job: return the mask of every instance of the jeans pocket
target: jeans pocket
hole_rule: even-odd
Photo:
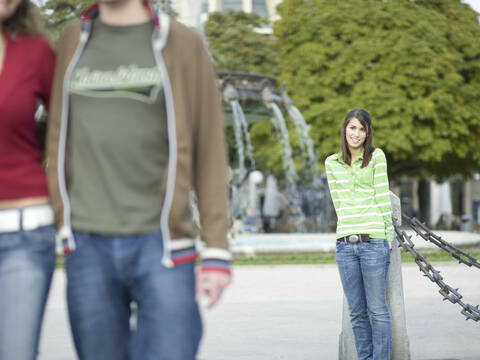
[[[367,244],[367,248],[371,249],[370,250],[380,254],[386,255],[389,251],[388,246],[386,239],[382,238],[372,238]]]
[[[380,246],[384,246],[386,243],[386,239],[382,238],[371,238],[369,242],[372,245]]]

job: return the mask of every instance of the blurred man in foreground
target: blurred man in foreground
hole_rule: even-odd
[[[58,239],[62,241],[66,259],[68,308],[75,346],[80,359],[143,359],[194,360],[203,331],[197,301],[206,301],[210,307],[215,304],[230,281],[230,254],[227,248],[227,219],[226,162],[220,97],[216,89],[215,74],[200,36],[164,14],[156,14],[149,3],[138,0],[102,0],[83,13],[82,21],[67,28],[60,43],[48,131],[48,168],[49,186],[57,223]],[[202,236],[206,244],[202,253],[202,266],[196,279],[194,272],[196,227],[192,221],[190,206],[191,188],[197,194]],[[131,302],[136,302],[138,309],[136,329],[131,331],[129,322]]]

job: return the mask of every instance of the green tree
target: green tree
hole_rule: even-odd
[[[269,25],[267,20],[254,13],[239,12],[231,10],[225,13],[217,12],[210,14],[204,29],[214,63],[217,71],[226,71],[241,72],[274,76],[278,75],[278,64],[279,50],[276,43],[276,39],[271,35],[261,34],[254,30]],[[250,125],[250,132],[251,138],[255,148],[254,155],[256,168],[262,170],[269,169],[279,176],[283,176],[281,157],[283,151],[273,135],[274,131],[269,118],[270,111],[259,111],[260,114],[256,114],[256,118],[264,116],[266,120]],[[230,162],[233,167],[237,167],[237,158],[236,145],[232,127],[227,127],[227,139]],[[244,107],[247,118],[252,117],[252,107]],[[229,112],[226,117],[232,117]],[[226,112],[230,111],[227,105]]]
[[[94,2],[91,0],[47,0],[40,8],[44,23],[49,36],[53,41],[57,41],[62,33],[66,25],[71,21],[76,19],[80,19],[81,13]],[[177,15],[172,6],[172,0],[154,0],[153,2],[155,6],[162,9],[175,18]]]
[[[218,71],[231,71],[263,74],[268,75],[277,75],[278,71],[278,49],[276,45],[276,40],[270,35],[261,34],[254,31],[257,28],[261,28],[268,25],[268,21],[254,13],[239,12],[231,10],[225,13],[217,12],[210,14],[205,26],[205,33],[214,62]]]
[[[66,25],[71,21],[75,19],[79,19],[82,12],[92,1],[80,0],[47,0],[41,8],[41,12],[44,20],[45,26],[51,40],[57,41],[62,33]]]
[[[354,107],[364,107],[371,113],[374,125],[375,145],[384,149],[389,160],[389,168],[394,175],[412,173],[444,177],[454,174],[470,175],[480,170],[480,29],[477,13],[459,0],[354,0],[338,2],[329,0],[283,0],[278,9],[281,19],[273,25],[280,49],[280,79],[285,82],[290,94],[312,127],[311,133],[322,158],[338,150],[340,142],[340,127],[347,112]]]

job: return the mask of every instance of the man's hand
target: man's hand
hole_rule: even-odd
[[[198,271],[196,281],[196,301],[200,304],[205,305],[209,308],[213,307],[217,303],[221,296],[224,290],[229,284],[231,281],[231,275],[226,273],[215,271],[205,271],[207,272]]]

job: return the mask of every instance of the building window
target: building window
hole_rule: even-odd
[[[268,11],[265,0],[253,0],[252,6],[253,12],[254,12],[263,17],[268,18],[269,16]]]
[[[223,0],[223,10],[229,10],[229,9],[237,11],[242,11],[243,9],[243,1],[241,0]]]

